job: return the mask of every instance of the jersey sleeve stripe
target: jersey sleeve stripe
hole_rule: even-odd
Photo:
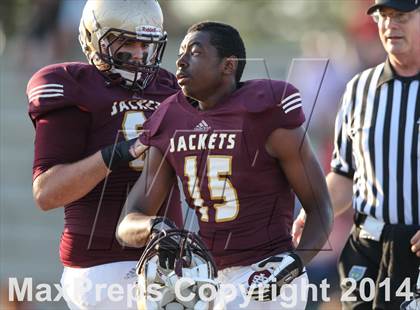
[[[29,98],[29,101],[31,101],[38,98],[42,98],[57,97],[62,97],[65,95],[56,93],[54,94],[47,94],[35,95]]]
[[[65,91],[62,89],[40,89],[42,90],[35,91],[30,93],[29,96],[30,97],[31,97],[38,94],[43,93],[62,93]]]
[[[43,84],[45,85],[41,85],[30,89],[29,91],[29,95],[30,95],[35,91],[42,88],[47,88],[52,87],[63,88],[63,85],[61,84]]]
[[[300,107],[302,107],[302,104],[297,104],[285,110],[286,115],[287,113]]]
[[[289,96],[281,101],[282,104],[285,104],[290,100],[298,96],[300,97],[300,93],[296,92],[298,93],[295,93]]]
[[[286,104],[283,104],[283,109],[287,109],[288,107],[293,106],[293,105],[302,101],[300,97],[291,101]]]

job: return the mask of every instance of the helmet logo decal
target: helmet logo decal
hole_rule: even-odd
[[[162,35],[162,31],[160,28],[152,26],[144,25],[140,26],[138,26],[136,27],[136,31],[137,39],[144,39],[145,37],[150,39],[150,37],[159,37]]]

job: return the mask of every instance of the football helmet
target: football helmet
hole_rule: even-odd
[[[403,302],[400,307],[401,310],[419,310],[420,308],[420,293],[416,292],[418,293],[413,293],[415,294],[413,298],[413,299]]]
[[[146,87],[158,69],[163,55],[167,40],[167,34],[163,30],[163,15],[159,3],[155,0],[128,0],[120,1],[98,0],[88,0],[85,5],[79,27],[79,39],[82,49],[90,63],[97,67],[99,71],[110,73],[106,76],[113,81],[121,81],[123,86],[142,89]],[[135,57],[124,49],[126,45],[141,49],[141,56]]]
[[[178,229],[168,229],[152,234],[137,265],[136,269],[138,276],[138,296],[137,303],[138,309],[156,310],[159,309],[207,309],[211,308],[211,303],[200,299],[200,286],[211,286],[215,293],[218,291],[218,286],[215,280],[217,273],[216,266],[211,255],[198,235],[189,231]],[[164,255],[166,259],[162,260],[160,255]],[[193,297],[186,301],[184,297]],[[201,289],[205,292],[204,287]],[[170,260],[171,264],[167,264]],[[153,286],[153,290],[149,289]]]

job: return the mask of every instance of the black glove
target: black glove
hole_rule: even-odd
[[[159,217],[154,220],[152,227],[152,235],[160,235],[162,238],[157,246],[159,260],[159,264],[162,268],[169,269],[174,269],[175,258],[179,256],[180,246],[180,242],[179,237],[165,237],[165,232],[172,229],[177,229],[177,227],[170,219]]]
[[[275,296],[278,296],[282,285],[291,283],[294,279],[304,273],[304,267],[300,258],[297,254],[290,252],[275,255],[265,259],[252,265],[252,268],[256,271],[248,278],[249,290],[253,292],[251,295],[254,300],[261,301],[268,301],[272,300],[272,290],[275,289]],[[260,299],[260,290],[263,291],[261,295],[262,299]]]
[[[136,159],[129,151],[132,145],[136,142],[137,138],[134,138],[130,140],[125,140],[112,145],[110,145],[102,149],[101,152],[103,160],[106,166],[112,171],[119,165],[123,163],[127,163],[135,159]]]

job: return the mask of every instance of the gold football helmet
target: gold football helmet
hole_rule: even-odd
[[[79,27],[79,42],[89,62],[102,72],[108,72],[107,76],[112,79],[120,79],[125,86],[144,89],[153,77],[159,67],[167,39],[167,34],[163,30],[163,15],[159,3],[155,0],[125,0],[121,1],[111,0],[88,0],[85,5]],[[123,47],[130,44],[142,49],[142,56],[138,59],[128,52]]]

